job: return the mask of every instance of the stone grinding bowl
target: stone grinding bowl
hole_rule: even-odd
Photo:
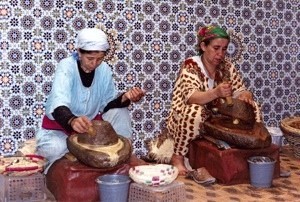
[[[256,149],[269,147],[272,141],[271,135],[269,133],[262,123],[255,123],[252,129],[248,129],[234,128],[230,128],[226,127],[223,123],[227,121],[224,117],[213,117],[206,121],[205,121],[203,125],[205,133],[214,138],[225,141],[231,145],[234,145],[239,148],[248,149]]]
[[[232,98],[233,105],[228,105],[225,99],[219,99],[215,102],[211,102],[207,107],[217,113],[206,120],[203,125],[205,133],[213,137],[224,141],[237,147],[250,149],[263,148],[270,146],[272,140],[270,135],[268,131],[262,123],[257,123],[255,120],[255,114],[253,106],[248,103],[238,99]],[[238,123],[234,123],[235,119],[238,119]]]
[[[216,111],[220,114],[230,117],[232,117],[232,119],[238,119],[243,122],[248,124],[249,125],[253,126],[255,122],[255,115],[253,106],[248,103],[243,101],[236,98],[232,98],[232,104],[234,105],[229,106],[226,101],[225,99],[221,98],[222,99],[217,99],[217,101],[209,103],[208,106],[211,110]]]
[[[93,127],[95,130],[95,135],[87,134],[73,134],[67,138],[67,146],[70,152],[79,160],[85,164],[93,167],[106,169],[109,168],[113,168],[128,161],[132,153],[132,148],[129,140],[122,136],[117,134],[109,122],[96,120],[98,121],[93,121]]]

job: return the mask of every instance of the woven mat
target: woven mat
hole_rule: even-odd
[[[274,201],[278,202],[287,201],[300,202],[300,159],[295,158],[289,146],[284,146],[280,154],[280,165],[284,170],[288,170],[291,172],[291,176],[286,178],[281,177],[273,180],[273,184],[271,188],[256,188],[248,184],[240,184],[236,185],[226,186],[216,183],[212,185],[208,186],[203,186],[198,184],[193,181],[182,176],[178,176],[177,180],[185,183],[186,195],[187,201],[201,201],[218,202],[222,201],[239,202],[269,202]]]

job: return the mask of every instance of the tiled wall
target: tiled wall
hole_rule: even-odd
[[[148,92],[146,96],[140,103],[130,106],[134,130],[134,146],[137,154],[145,154],[144,140],[157,134],[163,126],[170,104],[173,83],[178,71],[181,62],[187,57],[195,54],[196,32],[200,25],[217,24],[228,29],[233,37],[227,52],[243,74],[247,85],[253,92],[261,104],[265,123],[269,126],[277,126],[283,117],[299,114],[300,74],[299,52],[300,46],[300,4],[299,0],[168,0],[87,0],[83,1],[75,0],[0,0],[0,154],[13,154],[20,146],[24,140],[34,137],[44,111],[44,104],[51,87],[51,83],[57,62],[63,58],[69,56],[74,49],[74,37],[81,28],[98,26],[104,29],[109,33],[112,50],[107,59],[115,74],[117,87],[120,92],[132,86],[140,86]]]

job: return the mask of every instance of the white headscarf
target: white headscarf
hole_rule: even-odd
[[[76,48],[78,48],[89,51],[107,51],[109,48],[109,44],[107,39],[107,35],[101,30],[96,28],[85,28],[80,31],[76,39]]]

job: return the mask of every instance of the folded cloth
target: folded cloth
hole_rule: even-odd
[[[217,180],[212,176],[211,176],[209,172],[203,167],[202,167],[195,170],[188,171],[187,175],[186,177],[191,179],[195,181],[197,183],[203,185],[208,185],[212,184]]]

